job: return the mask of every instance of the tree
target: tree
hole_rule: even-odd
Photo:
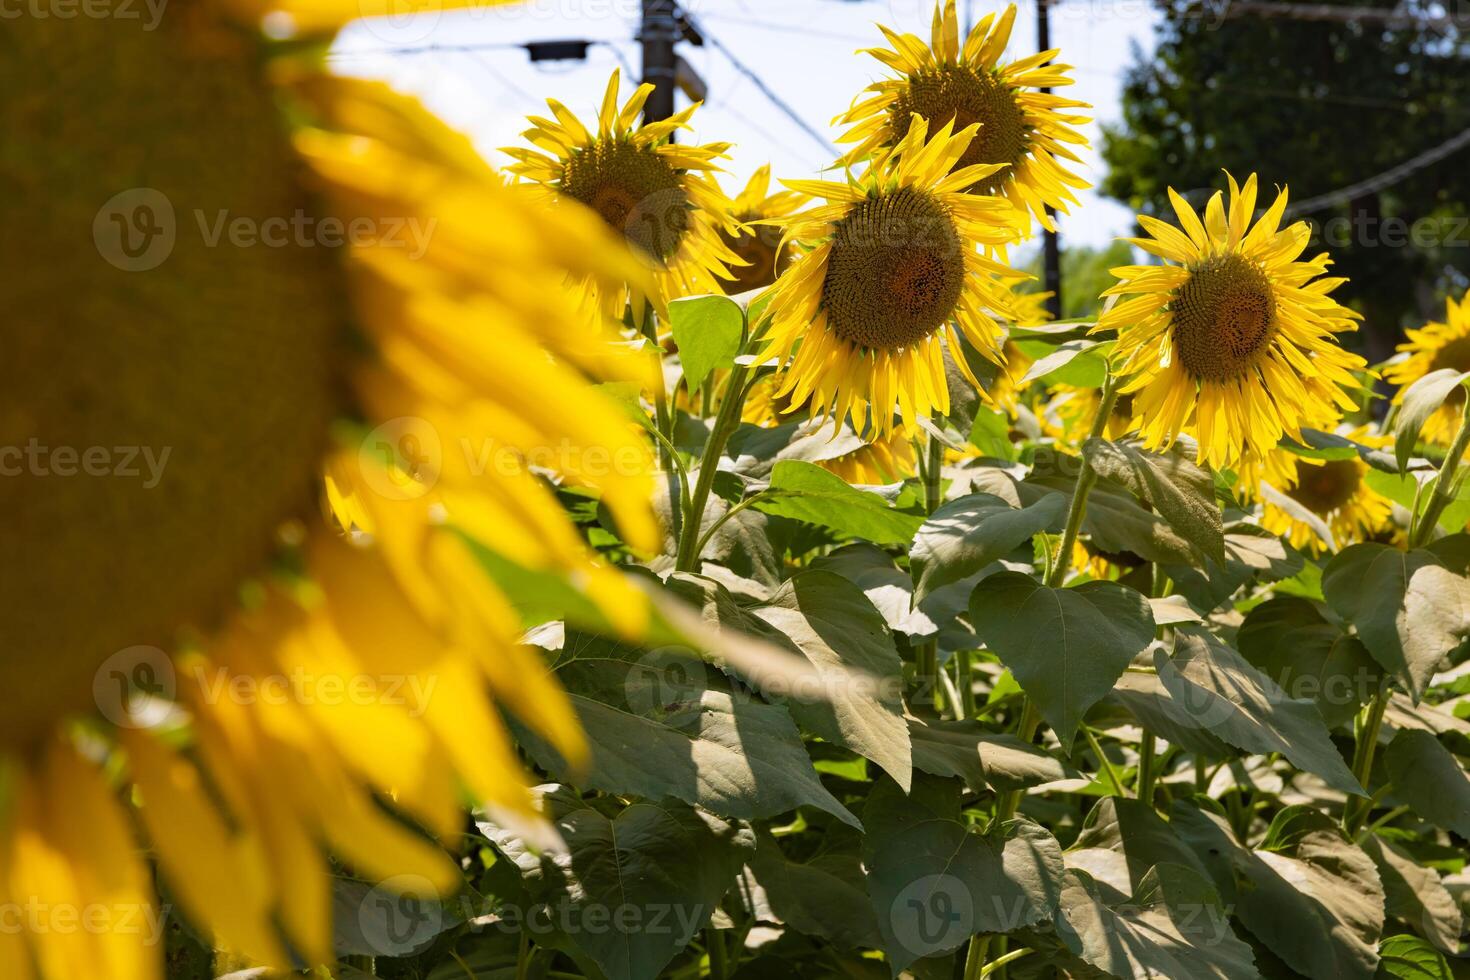
[[[1266,189],[1288,183],[1293,202],[1331,193],[1394,167],[1470,128],[1470,32],[1369,20],[1304,20],[1259,15],[1259,8],[1233,13],[1229,4],[1165,1],[1156,50],[1150,58],[1138,50],[1124,87],[1122,124],[1104,127],[1102,154],[1110,170],[1101,191],[1144,213],[1173,216],[1165,192],[1171,185],[1199,207],[1223,181],[1222,168],[1241,177],[1255,170]],[[1336,262],[1332,272],[1351,278],[1338,297],[1366,316],[1358,346],[1374,362],[1389,356],[1403,328],[1443,314],[1442,295],[1463,291],[1470,276],[1470,148],[1465,148],[1383,190],[1305,215],[1316,227],[1311,255],[1326,248]],[[1420,0],[1411,0],[1395,10],[1424,13]],[[1332,3],[1346,11],[1371,8],[1359,3]]]

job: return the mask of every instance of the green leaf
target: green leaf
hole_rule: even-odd
[[[1098,879],[1103,868],[1116,864],[1119,874],[1106,876],[1110,882],[1117,876],[1121,898],[1132,894],[1138,889],[1149,870],[1162,863],[1186,866],[1205,876],[1208,872],[1196,855],[1152,807],[1138,800],[1120,797],[1104,797],[1089,811],[1074,846],[1065,853],[1069,867],[1081,867]]]
[[[1159,515],[1146,510],[1122,487],[1108,480],[1100,480],[1090,494],[1081,529],[1096,550],[1114,553],[1133,553],[1148,561],[1192,565],[1198,562],[1199,550]],[[1075,485],[1075,475],[1059,475],[1070,469],[1074,474],[1079,462],[1074,458],[1052,452],[1044,455],[1039,451],[1033,476],[1019,486],[1022,501],[1029,506],[1048,493],[1060,493],[1069,501]]]
[[[731,437],[727,445],[727,455],[734,460],[734,472],[756,481],[768,479],[774,466],[785,459],[816,463],[835,459],[861,449],[865,444],[846,423],[842,424],[835,436],[831,422],[798,420],[770,427],[742,424]]]
[[[1402,729],[1395,736],[1385,754],[1385,763],[1396,794],[1411,806],[1416,814],[1464,838],[1470,838],[1470,777],[1456,758],[1429,731]]]
[[[752,506],[764,512],[803,521],[830,529],[841,536],[859,538],[878,544],[897,544],[910,542],[923,522],[922,518],[895,510],[881,495],[852,488],[841,478],[817,465],[795,460],[783,460],[774,466],[771,476],[771,493]]]
[[[1278,596],[1250,610],[1235,637],[1241,654],[1273,680],[1291,697],[1313,699],[1325,723],[1331,728],[1347,724],[1378,689],[1382,672],[1357,636],[1348,635],[1321,615],[1314,603],[1296,596]]]
[[[672,300],[668,305],[670,325],[690,391],[697,391],[714,369],[732,367],[740,346],[744,324],[744,313],[736,302],[722,295],[700,295]]]
[[[955,820],[927,818],[874,842],[876,853],[869,865],[868,888],[894,976],[918,959],[954,950],[978,932],[1008,932],[1050,919],[1059,902],[1064,868],[1060,847],[1048,831],[1022,818],[1007,824],[1005,838],[981,834]]]
[[[768,833],[758,835],[756,852],[748,861],[750,883],[756,892],[757,918],[782,924],[805,935],[823,938],[844,949],[877,948],[882,942],[861,864],[856,854],[840,853],[825,854],[804,862],[789,860],[782,851],[777,840]]]
[[[1065,384],[1082,388],[1097,388],[1103,385],[1106,374],[1106,358],[1113,342],[1088,339],[1072,339],[1058,345],[1039,341],[1027,340],[1017,341],[1020,349],[1035,360],[1020,382],[1021,388],[1039,380],[1048,385]]]
[[[919,528],[910,551],[910,561],[916,584],[915,594],[919,601],[934,589],[970,576],[988,564],[1008,555],[1041,531],[1060,533],[1067,511],[1068,501],[1061,494],[1048,494],[1030,506],[1018,509],[989,493],[975,493],[943,505]]]
[[[1335,555],[1324,571],[1323,589],[1326,600],[1336,613],[1352,623],[1370,654],[1418,700],[1441,661],[1470,635],[1470,581],[1447,570],[1433,553],[1423,550],[1405,552],[1377,543],[1356,544]]]
[[[1223,564],[1208,558],[1198,570],[1191,564],[1166,561],[1165,568],[1180,592],[1198,609],[1207,612],[1225,603],[1243,586],[1252,581],[1274,582],[1289,578],[1303,571],[1305,564],[1302,556],[1264,528],[1247,524],[1236,524],[1226,529],[1224,539],[1226,559]]]
[[[1418,863],[1411,854],[1390,841],[1372,834],[1366,834],[1359,838],[1359,844],[1374,862],[1383,885],[1387,912],[1422,932],[1433,944],[1450,953],[1458,953],[1460,935],[1463,923],[1460,907],[1435,870]]]
[[[1424,375],[1404,390],[1401,404],[1395,423],[1395,455],[1400,471],[1405,471],[1422,429],[1429,416],[1442,407],[1455,387],[1470,381],[1470,372],[1458,372],[1452,368],[1444,368]]]
[[[1348,840],[1329,817],[1308,807],[1289,807],[1278,814],[1267,837],[1267,848],[1251,850],[1240,845],[1225,819],[1178,800],[1171,809],[1171,825],[1200,855],[1227,905],[1233,904],[1240,921],[1291,968],[1305,976],[1352,980],[1372,980],[1378,961],[1376,946],[1384,923],[1384,893],[1372,860]]]
[[[1444,956],[1431,945],[1419,937],[1408,935],[1397,935],[1385,939],[1379,949],[1381,959],[1376,977],[1386,980],[1453,980],[1453,974]]]
[[[441,935],[464,921],[463,907],[446,901],[450,896],[436,894],[429,881],[410,875],[402,875],[378,885],[343,877],[332,877],[333,946],[338,954],[377,957],[407,957],[422,951]]]
[[[1320,775],[1329,786],[1350,794],[1362,794],[1362,789],[1336,749],[1313,701],[1291,699],[1272,680],[1257,670],[1232,649],[1200,627],[1182,627],[1176,630],[1174,656],[1169,658],[1162,650],[1155,651],[1155,664],[1160,680],[1173,697],[1184,705],[1197,724],[1246,752],[1261,754],[1281,753],[1300,769]]]
[[[1116,443],[1090,437],[1082,447],[1083,453],[1100,476],[1120,485],[1148,504],[1177,532],[1203,554],[1219,561],[1224,561],[1224,538],[1220,508],[1216,505],[1213,477],[1176,451],[1165,455],[1150,453],[1131,443]]]
[[[1206,759],[1223,759],[1233,755],[1233,750],[1215,734],[1200,726],[1185,704],[1175,699],[1166,688],[1157,674],[1130,672],[1121,677],[1108,697],[1107,702],[1118,704],[1141,725],[1171,744]]]
[[[1360,459],[1374,469],[1386,473],[1398,473],[1398,465],[1393,455],[1381,449],[1361,444],[1337,434],[1303,427],[1301,433],[1306,445],[1301,445],[1284,438],[1280,447],[1303,458],[1325,460]]]
[[[697,658],[657,649],[632,662],[614,656],[580,657],[557,668],[588,737],[593,759],[582,786],[620,795],[633,794],[654,800],[671,796],[728,817],[747,819],[778,816],[804,804],[816,807],[856,826],[859,821],[823,787],[786,708],[723,689],[722,679]],[[532,733],[522,731],[520,739],[537,764],[566,782],[574,775],[558,753]]]
[[[593,961],[610,980],[642,980],[656,975],[701,930],[735,878],[745,854],[755,849],[753,832],[677,802],[635,803],[611,817],[556,787],[547,787],[542,799],[566,847],[536,853],[508,827],[482,816],[478,828],[519,870],[533,900],[556,909],[570,927],[564,929],[570,943]]]
[[[1407,474],[1387,473],[1370,469],[1365,478],[1369,487],[1410,511],[1417,503],[1421,508],[1431,488],[1427,485],[1423,491],[1419,491],[1420,477],[1427,479],[1431,474],[1417,470]],[[1450,504],[1442,511],[1438,520],[1438,526],[1446,532],[1453,533],[1462,531],[1470,520],[1470,483],[1462,483]]]
[[[981,405],[975,409],[969,431],[969,442],[981,451],[983,456],[1001,460],[1011,460],[1015,458],[1016,449],[1009,436],[1011,426],[1009,417],[1004,413]]]
[[[1178,980],[1243,980],[1258,977],[1249,946],[1234,936],[1216,889],[1204,875],[1181,864],[1163,863],[1148,870],[1133,897],[1113,908],[1105,902],[1092,878],[1084,872],[1069,870],[1062,896],[1062,918],[1057,928],[1067,946],[1088,963],[1114,977]]]
[[[799,573],[781,586],[768,602],[751,607],[748,611],[788,638],[815,668],[819,677],[831,677],[836,682],[818,698],[796,690],[783,700],[798,722],[813,733],[847,747],[882,766],[902,787],[909,787],[912,767],[909,732],[903,716],[901,661],[882,616],[858,587],[832,572],[811,570]],[[855,671],[860,673],[850,684],[842,681]]]
[[[999,792],[1027,788],[1059,780],[1079,777],[1080,773],[1063,760],[1056,758],[1039,746],[1028,743],[1011,734],[990,732],[976,722],[924,721],[910,718],[908,722],[912,741],[913,766],[934,775],[960,778],[974,793],[992,789]]]
[[[1062,741],[1068,747],[1086,710],[1108,693],[1134,656],[1151,644],[1156,629],[1148,602],[1140,593],[1112,582],[1089,582],[1075,588],[1051,589],[1022,574],[1006,571],[984,578],[970,597],[970,617],[977,635],[1008,667]]]

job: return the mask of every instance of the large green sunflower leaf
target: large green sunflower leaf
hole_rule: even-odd
[[[1333,557],[1323,573],[1323,593],[1333,611],[1353,624],[1370,654],[1418,700],[1442,660],[1470,636],[1470,581],[1449,571],[1433,553],[1423,550],[1404,552],[1376,542],[1353,545]]]
[[[794,460],[782,460],[772,469],[769,489],[754,506],[766,513],[787,517],[824,527],[842,536],[862,539],[879,544],[909,543],[923,523],[923,518],[897,510],[879,494],[857,489],[846,483],[843,479],[815,464]]]
[[[933,513],[918,530],[910,550],[910,564],[916,582],[915,595],[920,602],[933,590],[969,576],[991,562],[1007,556],[1042,531],[1060,533],[1069,503],[1062,494],[1048,494],[1029,506],[1016,509],[1000,498],[987,493],[975,493],[945,504]]]
[[[1296,596],[1278,596],[1250,610],[1235,637],[1241,654],[1274,681],[1291,697],[1312,699],[1327,726],[1334,728],[1348,723],[1378,689],[1382,672],[1357,636],[1348,635],[1324,617],[1313,602]]]
[[[1380,961],[1377,977],[1382,980],[1451,980],[1454,975],[1446,959],[1438,950],[1421,938],[1409,935],[1397,935],[1384,940],[1380,947]]]
[[[1432,733],[1420,730],[1402,729],[1395,736],[1385,753],[1384,761],[1396,794],[1413,807],[1415,813],[1463,838],[1470,838],[1470,776],[1459,762]]]
[[[732,367],[740,347],[744,325],[744,313],[736,302],[722,295],[702,295],[674,299],[668,303],[669,323],[690,392],[697,392],[713,370]]]
[[[1171,809],[1171,826],[1201,857],[1226,902],[1250,931],[1294,970],[1308,977],[1330,977],[1345,980],[1372,980],[1378,963],[1377,944],[1384,922],[1384,892],[1372,860],[1344,836],[1334,821],[1312,808],[1298,805],[1278,812],[1262,849],[1242,847],[1224,819],[1181,800]]]
[[[1234,936],[1216,889],[1202,873],[1180,864],[1160,863],[1146,873],[1134,894],[1122,903],[1111,904],[1105,901],[1096,882],[1084,872],[1068,870],[1062,897],[1058,930],[1067,946],[1089,964],[1118,978],[1167,978],[1171,980],[1247,980],[1258,976],[1249,946]]]
[[[535,852],[510,828],[482,815],[478,828],[519,870],[532,900],[553,910],[569,927],[562,930],[569,944],[594,961],[610,980],[640,980],[655,976],[701,930],[733,882],[746,855],[755,849],[751,830],[675,801],[636,803],[611,816],[552,786],[542,798],[565,847]]]
[[[1236,652],[1201,627],[1181,627],[1176,631],[1173,657],[1157,649],[1154,664],[1163,685],[1200,725],[1240,749],[1257,754],[1281,753],[1300,769],[1320,775],[1332,787],[1349,794],[1360,794],[1363,790],[1331,740],[1326,727],[1312,700],[1293,700],[1268,677],[1258,671]]]
[[[1213,477],[1177,451],[1164,455],[1146,452],[1134,444],[1091,438],[1083,444],[1083,453],[1099,475],[1124,487],[1151,507],[1177,532],[1204,554],[1220,562],[1225,559],[1221,511],[1215,500]]]
[[[1450,367],[1425,374],[1404,390],[1401,405],[1394,425],[1395,443],[1395,455],[1400,471],[1406,470],[1424,424],[1433,413],[1441,408],[1456,387],[1470,382],[1470,372],[1461,373]]]
[[[1148,602],[1140,593],[1112,582],[1089,582],[1075,588],[1052,589],[1026,575],[1007,571],[984,578],[970,597],[970,618],[977,635],[1007,666],[1063,742],[1069,746],[1085,711],[1108,693],[1134,657],[1153,641],[1156,628]]]

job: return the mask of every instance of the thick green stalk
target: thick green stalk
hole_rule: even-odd
[[[1153,804],[1156,752],[1156,739],[1152,732],[1144,730],[1140,754],[1138,785],[1138,798],[1152,807]]]
[[[1470,398],[1466,398],[1460,427],[1444,459],[1430,499],[1422,515],[1417,517],[1410,540],[1410,548],[1418,548],[1429,541],[1442,513],[1454,498],[1455,480],[1460,462],[1470,444]]]
[[[1390,696],[1389,683],[1385,680],[1380,682],[1378,689],[1358,730],[1353,763],[1353,773],[1363,787],[1367,789],[1377,745],[1387,704]],[[1373,804],[1370,798],[1350,797],[1344,807],[1343,826],[1349,837],[1355,836],[1363,821],[1371,811]]]
[[[684,530],[680,537],[676,561],[676,571],[694,571],[699,558],[698,544],[701,539],[699,531],[703,515],[718,469],[718,464],[729,438],[738,427],[747,389],[748,366],[737,364],[732,370],[722,396],[720,409],[704,448],[695,484],[683,522]]]
[[[1084,455],[1070,504],[1063,534],[1046,583],[1049,588],[1059,588],[1063,585],[1086,508],[1087,497],[1097,480],[1097,475]],[[1100,405],[1088,438],[1101,438],[1118,396],[1117,380],[1110,370],[1105,378]],[[1032,701],[1023,695],[1023,706],[1016,734],[1028,744],[1034,739],[1041,717]],[[1022,794],[1022,790],[1011,790],[1001,795],[997,805],[994,825],[998,827],[1015,815]]]
[[[927,433],[927,447],[921,467],[921,475],[924,484],[926,513],[933,514],[942,504],[942,485],[943,443],[931,433]],[[938,661],[937,638],[921,642],[916,652],[916,667],[921,688],[927,686],[932,692],[933,706],[942,714],[944,710],[944,692],[940,682]]]

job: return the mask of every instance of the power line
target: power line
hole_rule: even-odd
[[[1438,15],[1428,14],[1421,15],[1401,8],[1347,6],[1274,2],[1266,0],[1204,0],[1201,4],[1206,13],[1224,18],[1237,17],[1242,15],[1303,21],[1350,23],[1378,23],[1393,27],[1411,26],[1429,29],[1470,27],[1470,18],[1447,13]]]
[[[708,43],[722,53],[735,69],[747,79],[779,110],[822,147],[835,156],[840,155],[841,151],[824,135],[813,127],[794,109],[770,88],[759,75],[747,66],[719,39],[706,33],[705,38]]]
[[[1287,208],[1283,217],[1293,217],[1322,210],[1386,189],[1399,183],[1413,174],[1438,162],[1470,144],[1470,127],[1456,136],[1382,173],[1344,188],[1300,202]]]

